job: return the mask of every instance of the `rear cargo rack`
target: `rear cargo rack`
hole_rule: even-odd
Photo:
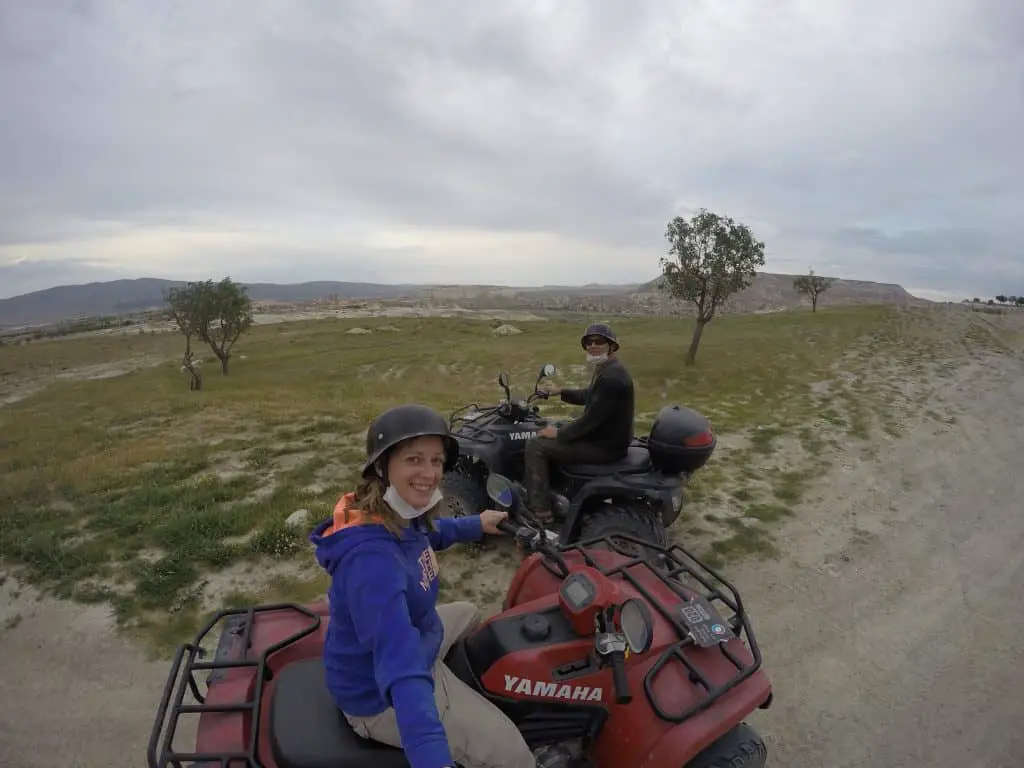
[[[449,416],[449,428],[450,432],[462,431],[464,435],[480,442],[491,443],[497,441],[498,437],[490,428],[494,425],[489,421],[482,425],[474,422],[483,417],[490,417],[499,412],[503,404],[484,406],[475,403],[459,408]],[[472,410],[471,416],[468,414]]]
[[[280,603],[248,608],[223,610],[212,617],[191,641],[180,646],[173,661],[151,734],[147,752],[149,768],[265,768],[258,755],[263,686],[273,677],[267,661],[273,654],[315,632],[321,624],[320,616],[304,607],[293,603]],[[179,717],[184,714],[201,715],[205,713],[251,713],[251,726],[248,748],[244,751],[212,753],[175,752],[172,747]],[[308,618],[310,624],[263,651],[257,658],[245,658],[250,647],[255,615],[288,610]],[[208,704],[196,681],[196,672],[208,671],[207,684],[231,669],[250,668],[256,672],[252,699],[236,703]],[[227,618],[227,623],[220,637],[213,661],[200,661],[205,654],[201,644],[217,625]],[[226,658],[237,636],[241,636],[242,658]],[[190,691],[199,704],[183,704],[186,688]],[[176,691],[174,684],[180,678]]]
[[[680,639],[665,650],[648,672],[644,681],[644,692],[653,710],[661,719],[675,723],[681,723],[706,710],[725,695],[755,674],[762,667],[762,655],[737,590],[715,570],[678,544],[664,547],[627,534],[612,534],[556,547],[562,553],[579,552],[587,564],[609,577],[620,577],[627,582],[676,629]],[[682,612],[658,599],[631,571],[639,566],[645,567],[686,602],[695,596],[717,613],[716,602],[728,608],[733,615],[722,622],[733,632],[726,641],[700,644],[692,627],[687,626]],[[654,679],[673,663],[683,664],[691,682],[701,686],[708,694],[706,698],[685,709],[670,711],[658,701],[653,690]],[[736,674],[717,686],[696,664],[693,651],[716,648],[736,669]],[[600,544],[630,559],[610,568],[603,568],[586,550]],[[650,552],[657,552],[664,560],[664,567],[655,567],[642,557],[623,550],[615,541],[628,542]],[[739,639],[749,647],[753,662],[746,665],[728,646],[727,640]],[[555,571],[545,560],[545,567],[556,575]],[[690,584],[684,584],[681,577],[689,577]],[[761,707],[768,707],[770,699]]]

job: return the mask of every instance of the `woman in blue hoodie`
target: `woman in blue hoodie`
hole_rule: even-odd
[[[459,450],[443,416],[424,405],[405,405],[388,410],[372,422],[367,433],[367,458],[357,490],[340,498],[332,519],[322,522],[310,535],[319,564],[330,574],[330,621],[325,635],[324,656],[327,687],[353,729],[364,737],[403,748],[411,768],[444,768],[458,763],[466,768],[533,768],[536,760],[515,725],[494,705],[453,675],[442,659],[455,641],[479,623],[479,611],[470,603],[454,603],[438,606],[438,564],[435,553],[456,543],[480,540],[484,533],[496,534],[505,512],[489,510],[475,516],[435,519],[434,513],[443,496],[438,488],[444,471],[454,466]]]

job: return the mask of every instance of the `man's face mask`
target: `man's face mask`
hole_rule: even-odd
[[[584,343],[587,362],[590,364],[597,364],[607,360],[610,346],[607,340],[602,337],[596,336],[592,336],[585,339]]]

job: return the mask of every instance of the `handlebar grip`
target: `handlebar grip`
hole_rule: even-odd
[[[498,523],[497,528],[505,533],[512,535],[515,535],[519,530],[518,526],[507,518]]]
[[[622,704],[627,704],[631,702],[632,698],[625,669],[624,654],[617,652],[611,655],[611,663],[613,675],[613,680],[617,703]]]

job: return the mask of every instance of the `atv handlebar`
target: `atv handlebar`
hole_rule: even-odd
[[[507,519],[498,524],[498,529],[513,536],[517,543],[531,551],[535,551],[555,558],[560,561],[562,557],[549,545],[543,532],[528,525],[514,523]]]
[[[604,621],[605,631],[600,632],[595,640],[595,647],[599,656],[612,667],[614,689],[617,703],[622,704],[627,704],[631,702],[632,698],[625,670],[625,655],[628,645],[625,634],[611,630],[611,618],[606,614]]]
[[[624,652],[614,652],[611,657],[614,687],[617,703],[622,704],[626,704],[630,703],[632,699],[632,695],[629,689],[628,680],[625,669],[624,656]]]
[[[517,524],[506,518],[497,525],[498,530],[513,536],[517,544],[530,552],[539,552],[559,568],[562,579],[569,575],[568,565],[556,548],[551,545],[544,531],[525,524]]]
[[[519,532],[519,527],[517,526],[507,518],[497,524],[497,529],[507,534],[515,536]]]
[[[534,392],[524,399],[520,397],[514,398],[510,390],[506,392],[506,400],[493,405],[482,405],[475,403],[458,408],[449,415],[449,429],[454,431],[458,422],[464,423],[471,420],[466,414],[472,410],[472,420],[483,418],[496,414],[514,421],[533,421],[540,413],[539,406],[533,404],[535,400],[546,400],[550,398],[550,393],[537,387]]]

